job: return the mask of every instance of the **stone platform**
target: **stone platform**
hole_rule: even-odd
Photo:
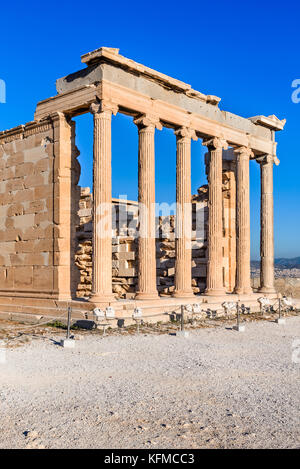
[[[175,313],[180,314],[180,305],[196,304],[200,304],[202,311],[212,310],[210,311],[225,312],[222,303],[226,302],[235,302],[239,301],[254,312],[258,312],[261,309],[257,300],[262,296],[267,296],[275,301],[277,297],[277,294],[267,295],[263,295],[260,293],[254,293],[249,295],[243,295],[229,294],[216,297],[204,295],[195,295],[189,298],[160,297],[154,300],[118,300],[101,305],[101,307],[112,306],[115,310],[116,319],[124,319],[127,324],[132,323],[132,315],[134,308],[138,307],[143,310],[143,319],[149,322],[167,321],[170,319],[170,315]],[[93,309],[97,306],[90,301],[76,300],[62,300],[35,298],[5,297],[0,297],[0,319],[6,319],[33,322],[42,322],[49,317],[49,320],[59,319],[64,320],[67,316],[67,310],[68,306],[72,306],[72,318],[93,320]]]

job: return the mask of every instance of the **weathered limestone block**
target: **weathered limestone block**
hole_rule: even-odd
[[[13,270],[11,267],[5,266],[1,266],[0,269],[0,283],[3,289],[12,289],[13,287]]]
[[[47,291],[47,295],[53,291],[53,266],[49,265],[52,261],[50,254],[53,249],[53,174],[52,169],[53,163],[53,126],[51,120],[45,120],[42,124],[35,122],[0,133],[0,181],[1,187],[0,204],[2,211],[0,215],[0,239],[3,244],[3,250],[6,254],[2,256],[6,266],[6,281],[1,284],[1,289],[8,289],[19,293],[28,291],[34,296]],[[3,212],[4,203],[7,210]]]
[[[35,265],[33,269],[33,288],[37,290],[38,291],[44,291],[42,290],[51,291],[53,288],[53,267],[45,266],[39,266]]]
[[[115,253],[115,255],[116,259],[123,260],[127,260],[127,261],[131,260],[135,260],[135,252],[133,251],[123,251]]]
[[[23,265],[19,266],[14,267],[14,287],[17,288],[24,289],[28,289],[33,287],[33,266],[28,266],[24,267]]]

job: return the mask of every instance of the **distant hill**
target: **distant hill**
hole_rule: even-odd
[[[287,258],[279,258],[275,259],[275,265],[280,266],[281,266],[284,268],[300,268],[300,257],[296,257],[294,258],[289,259]]]
[[[296,268],[300,269],[300,257],[297,257],[293,258],[275,258],[275,266],[283,269],[289,269]],[[258,261],[251,261],[251,266],[254,268],[260,268],[260,262]]]

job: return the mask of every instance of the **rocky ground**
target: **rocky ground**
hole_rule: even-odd
[[[9,343],[15,347],[6,349],[6,363],[0,363],[0,448],[288,448],[300,448],[300,362],[300,355],[297,351],[300,339],[300,316],[287,318],[286,326],[279,326],[270,320],[246,322],[246,332],[239,333],[232,330],[232,322],[216,321],[191,330],[189,338],[179,338],[169,334],[175,331],[176,325],[154,330],[144,328],[140,335],[132,335],[133,329],[115,332],[103,338],[98,332],[76,332],[75,348],[71,350],[61,348],[57,343],[63,335],[55,329],[36,328],[33,335],[21,336]],[[13,327],[23,327],[5,323],[0,326],[3,338],[6,332],[13,339]]]

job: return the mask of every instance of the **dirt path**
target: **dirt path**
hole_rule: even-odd
[[[37,339],[18,348],[6,350],[7,362],[0,365],[0,448],[47,448],[195,448],[300,447],[300,362],[300,353],[291,347],[300,347],[300,317],[288,318],[285,327],[271,322],[247,322],[246,333],[238,333],[223,325],[219,327],[192,331],[189,338],[178,338],[168,335],[113,336],[105,337],[87,334],[77,341],[74,350],[63,349],[47,336]]]

